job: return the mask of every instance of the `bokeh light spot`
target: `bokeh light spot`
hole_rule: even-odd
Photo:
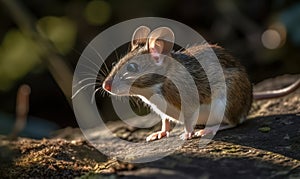
[[[281,39],[282,40],[279,32],[273,29],[266,29],[268,30],[264,31],[261,37],[262,44],[265,45],[263,46],[269,49],[275,49],[279,47],[281,43]]]
[[[101,0],[94,0],[90,2],[89,2],[86,7],[85,10],[85,17],[88,23],[92,25],[100,25],[104,24],[110,19],[111,13],[111,9],[110,5],[106,2]]]
[[[287,35],[287,32],[286,27],[282,22],[278,21],[270,25],[268,29],[262,34],[261,39],[262,43],[265,48],[272,49],[277,49],[281,47],[285,44]]]
[[[40,19],[37,24],[38,27],[47,38],[52,41],[55,46],[61,53],[65,54],[69,52],[71,50],[75,43],[77,31],[75,24],[69,19],[65,17],[64,17],[47,16]]]
[[[40,61],[40,57],[43,53],[33,40],[26,36],[18,30],[14,29],[6,33],[0,48],[0,91],[8,90],[12,87],[14,83],[25,75],[33,69]]]

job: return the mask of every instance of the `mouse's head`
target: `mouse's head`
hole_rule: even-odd
[[[161,27],[156,29],[151,32],[149,28],[144,26],[138,27],[133,34],[131,44],[131,51],[122,58],[119,61],[113,68],[102,84],[103,89],[110,93],[110,94],[123,96],[132,95],[141,95],[144,93],[142,91],[146,89],[152,89],[156,86],[162,84],[166,77],[169,62],[168,58],[171,58],[171,52],[173,48],[174,42],[174,34],[170,28],[165,27]]]

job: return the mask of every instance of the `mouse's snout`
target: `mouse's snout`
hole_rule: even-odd
[[[104,88],[102,89],[106,89],[104,90],[111,92],[112,84],[112,79],[109,79],[105,80],[102,87]]]
[[[102,85],[102,88],[107,92],[112,95],[123,96],[129,95],[130,87],[131,86],[125,83],[127,82],[123,80],[123,81],[119,78],[111,77],[107,77],[109,78],[105,79]]]

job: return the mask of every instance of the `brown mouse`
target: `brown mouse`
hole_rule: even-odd
[[[195,85],[199,93],[194,96],[198,96],[200,106],[191,104],[189,108],[185,108],[183,121],[185,131],[181,138],[186,139],[190,139],[194,136],[203,136],[210,133],[215,134],[217,131],[234,127],[245,121],[253,99],[264,99],[278,97],[285,95],[299,88],[300,84],[300,79],[288,87],[280,90],[252,94],[252,86],[249,80],[245,69],[237,59],[236,59],[220,46],[207,44],[196,45],[181,51],[174,52],[173,49],[175,38],[173,31],[167,27],[161,27],[151,31],[147,26],[141,26],[133,33],[131,45],[131,51],[122,58],[113,68],[102,84],[102,88],[110,94],[120,96],[136,96],[142,99],[155,112],[162,118],[162,126],[161,131],[156,132],[147,137],[147,141],[155,140],[169,135],[170,129],[170,121],[178,122],[182,108],[181,97],[190,99],[194,97],[190,91],[190,86]],[[225,79],[226,87],[226,95],[224,95],[221,89],[222,86],[218,76],[214,75],[216,71],[214,61],[209,61],[214,51],[222,68]],[[159,105],[149,99],[154,95],[161,95],[167,103],[167,109],[161,109]],[[184,94],[179,94],[178,88],[172,80],[184,84]],[[204,129],[194,132],[194,124],[205,125],[209,126]],[[195,53],[199,58],[200,62],[209,63],[208,68],[204,70],[201,65],[195,57]],[[196,112],[200,112],[195,123],[192,119]],[[224,113],[221,123],[217,119]],[[192,76],[193,81],[188,80],[186,76]],[[213,90],[210,89],[212,83],[216,88]],[[179,63],[183,68],[173,65]],[[211,80],[208,80],[207,75],[210,75]],[[207,121],[210,114],[212,119]]]

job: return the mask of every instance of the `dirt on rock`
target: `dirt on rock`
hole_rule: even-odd
[[[79,129],[68,128],[57,132],[52,139],[35,140],[26,138],[20,138],[12,140],[6,136],[0,136],[0,178],[48,178],[52,177],[59,178],[94,178],[103,177],[116,178],[120,177],[125,178],[237,178],[300,178],[300,88],[296,92],[281,98],[258,101],[254,101],[247,121],[235,128],[218,132],[216,136],[204,147],[199,147],[199,138],[187,141],[170,155],[156,161],[145,163],[127,163],[105,156],[92,146],[82,135]],[[125,140],[140,143],[145,142],[145,137],[158,128],[156,127],[149,129],[139,129],[128,126],[120,122],[109,124],[115,135]],[[254,91],[260,91],[285,87],[300,77],[300,75],[287,75],[267,80],[255,86]],[[124,155],[141,153],[138,148],[125,146],[123,151],[118,151],[120,156]],[[161,152],[159,147],[154,150],[143,152],[144,157]],[[104,146],[99,147],[109,147],[114,145],[113,140],[107,140]],[[160,144],[166,146],[170,143],[165,139],[161,139]],[[169,136],[175,138],[180,136]]]

